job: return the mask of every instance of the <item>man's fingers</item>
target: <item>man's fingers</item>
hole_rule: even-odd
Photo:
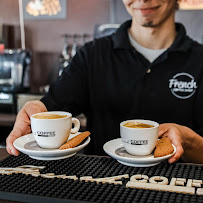
[[[178,161],[184,152],[183,148],[181,147],[183,146],[177,146],[176,148],[176,152],[173,156],[169,158],[168,162],[170,163],[174,163],[174,162]]]
[[[46,112],[47,110],[46,106],[40,101],[36,100],[37,101],[31,101],[26,103],[20,111],[17,116],[16,121],[14,125],[14,129],[11,132],[6,141],[7,147],[6,146],[8,153],[15,155],[19,155],[19,151],[13,146],[13,142],[18,138],[21,136],[22,136],[31,132],[30,123],[30,116],[36,113],[42,112]]]
[[[16,155],[15,156],[19,155],[19,151],[16,149],[15,148],[13,145],[13,143],[15,140],[16,139],[19,137],[17,136],[13,133],[13,130],[7,138],[6,141],[6,148],[8,153],[12,155]]]
[[[12,155],[16,155],[15,156],[19,155],[19,151],[14,147],[13,143],[15,140],[21,136],[22,136],[22,133],[20,129],[14,129],[14,131],[13,129],[7,138],[6,141],[6,148],[8,153]],[[30,126],[27,126],[24,132],[26,134],[30,133],[31,131],[31,130]]]
[[[178,161],[184,152],[183,148],[179,139],[176,138],[171,140],[173,145],[176,147],[176,153],[170,158],[169,158],[168,162],[171,163]]]
[[[160,124],[159,129],[158,137],[162,137],[163,136],[167,133],[168,129],[169,128],[164,127],[166,126],[161,125]]]
[[[12,155],[18,156],[19,155],[19,151],[13,146],[13,142],[18,138],[23,135],[27,134],[31,132],[31,129],[29,125],[30,124],[29,119],[29,118],[26,113],[22,112],[24,111],[22,109],[17,116],[17,119],[15,123],[14,128],[9,135],[6,140],[6,148],[8,153]]]
[[[45,105],[40,101],[32,101],[32,103],[29,102],[25,104],[24,108],[23,109],[25,114],[27,114],[28,118],[32,115],[36,113],[45,112],[47,112],[47,109]]]
[[[159,127],[159,137],[164,137],[162,136],[166,137],[165,136],[169,138],[172,143],[176,148],[176,152],[173,156],[169,158],[168,162],[171,163],[178,161],[184,152],[181,142],[180,132],[179,131],[175,125],[173,124],[161,124]]]

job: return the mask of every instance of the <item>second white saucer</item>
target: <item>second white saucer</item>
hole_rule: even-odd
[[[139,167],[148,167],[156,165],[169,158],[175,154],[176,150],[175,146],[173,144],[174,152],[171,154],[166,156],[154,158],[154,156],[153,154],[146,156],[134,156],[127,153],[123,145],[121,138],[119,138],[117,139],[111,140],[104,144],[103,148],[106,153],[110,156],[115,159],[119,162],[123,164],[128,166]]]

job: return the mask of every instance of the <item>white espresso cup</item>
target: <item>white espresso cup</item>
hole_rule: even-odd
[[[32,132],[37,143],[41,148],[58,148],[68,140],[70,133],[74,133],[73,134],[78,132],[80,127],[80,123],[78,119],[74,118],[72,118],[72,114],[67,112],[59,111],[50,111],[52,112],[48,112],[38,113],[31,116],[31,126]],[[50,118],[49,116],[52,115],[60,115],[55,118]],[[74,124],[74,128],[72,128],[72,124]]]
[[[151,154],[155,147],[158,139],[159,124],[156,122],[148,120],[141,120],[135,119],[137,120],[130,120],[124,121],[120,123],[120,133],[122,141],[123,144],[125,149],[129,154],[139,156],[145,156]],[[154,127],[140,128],[135,128],[123,126],[127,123],[131,123],[132,122],[144,124],[147,124],[152,126]]]

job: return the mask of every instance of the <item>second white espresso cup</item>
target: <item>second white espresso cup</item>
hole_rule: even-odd
[[[125,149],[129,154],[139,156],[145,156],[151,154],[155,147],[158,139],[158,135],[159,125],[157,122],[148,120],[141,120],[138,119],[134,120],[130,120],[124,121],[120,123],[120,133],[123,144]],[[138,122],[144,124],[152,125],[154,127],[144,128],[134,128],[123,126],[127,123],[129,123],[130,122]]]
[[[37,143],[41,148],[58,148],[68,140],[70,133],[76,133],[78,132],[80,127],[80,123],[78,119],[74,118],[72,118],[72,114],[67,112],[59,111],[50,111],[52,112],[48,112],[38,113],[31,116],[31,126],[32,132]],[[52,119],[50,118],[38,118],[34,116],[38,115],[42,115],[44,114],[51,114],[64,116],[66,117]],[[74,124],[74,128],[72,128],[72,124]]]

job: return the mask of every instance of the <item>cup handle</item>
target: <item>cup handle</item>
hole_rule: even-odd
[[[72,123],[74,124],[74,128],[72,128],[70,132],[73,134],[77,133],[79,131],[80,127],[80,121],[76,118],[72,118]]]

